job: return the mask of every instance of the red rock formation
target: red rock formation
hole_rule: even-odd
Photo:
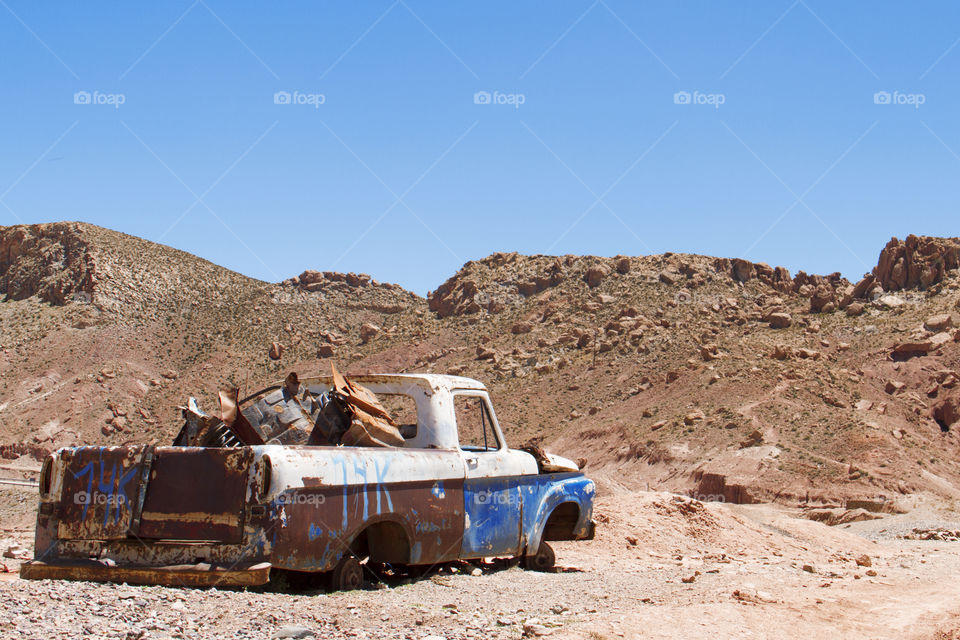
[[[95,265],[92,257],[76,223],[52,223],[0,227],[0,295],[13,300],[25,299],[35,295],[45,302],[60,305],[76,300],[88,302],[93,298]]]
[[[881,252],[877,266],[873,269],[873,274],[887,292],[905,289],[925,289],[943,280],[946,271],[960,266],[960,238],[940,238],[910,235],[903,241],[893,237]]]

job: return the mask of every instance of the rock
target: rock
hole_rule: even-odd
[[[940,426],[942,431],[948,431],[960,422],[960,407],[957,400],[953,398],[948,398],[934,407],[931,416]]]
[[[774,359],[783,361],[789,359],[794,356],[794,351],[791,347],[782,345],[776,345],[773,351],[769,356]]]
[[[169,380],[176,380],[179,374],[176,370],[168,369],[161,373],[161,376]]]
[[[3,557],[12,559],[25,560],[30,558],[30,551],[16,543],[12,543],[6,547],[3,552]]]
[[[801,567],[803,571],[809,573],[817,573],[816,567],[814,565],[810,564],[805,564]]]
[[[626,257],[619,256],[615,258],[615,266],[616,270],[619,274],[624,275],[630,272],[631,268],[631,263],[630,258]]]
[[[763,436],[762,432],[756,429],[749,434],[745,440],[740,442],[740,449],[748,448],[753,446],[757,446],[763,443]]]
[[[493,349],[485,347],[482,345],[478,345],[476,349],[476,360],[494,360],[496,357],[496,353]]]
[[[282,356],[284,350],[284,346],[278,342],[272,342],[270,347],[268,351],[268,355],[270,359],[275,360],[279,360]]]
[[[596,265],[589,268],[586,273],[584,279],[590,288],[594,288],[600,285],[605,278],[609,275],[609,269],[602,265]]]
[[[704,361],[712,361],[720,358],[721,356],[718,345],[714,344],[707,344],[701,347],[700,354]]]
[[[660,429],[665,426],[666,426],[667,422],[666,420],[660,420],[652,425],[651,427],[651,431],[655,431]]]
[[[957,268],[960,264],[960,238],[941,238],[909,235],[903,242],[893,237],[881,252],[877,265],[872,272],[874,276],[886,291],[894,291],[906,289],[925,289],[943,280],[948,270]]]
[[[110,424],[118,431],[124,431],[127,426],[127,418],[123,416],[115,416],[110,420]]]
[[[381,332],[381,328],[371,323],[364,323],[360,328],[360,336],[362,344],[366,344],[377,337]]]
[[[792,319],[789,314],[780,312],[776,313],[771,313],[768,317],[769,327],[776,329],[781,329],[790,327],[792,323]]]
[[[953,327],[953,320],[951,314],[940,314],[929,318],[924,322],[924,326],[928,331],[935,332],[942,332],[949,328]]]
[[[680,373],[676,371],[669,371],[666,375],[666,382],[671,383],[679,379]]]
[[[942,346],[946,344],[954,341],[954,337],[951,333],[947,332],[942,332],[934,335],[930,338],[930,342],[933,350],[939,349]]]
[[[310,628],[298,625],[289,625],[281,628],[274,636],[274,638],[281,639],[293,639],[312,638],[317,636]]]
[[[821,284],[816,287],[810,301],[810,311],[814,313],[821,312],[829,312],[836,309],[835,298],[835,293],[832,288],[825,284]],[[834,305],[828,310],[828,305]]]
[[[885,388],[885,392],[891,395],[903,390],[906,386],[906,384],[902,382],[894,380],[891,380],[886,383]]]
[[[852,317],[860,316],[864,313],[865,309],[865,305],[859,302],[855,302],[846,307],[846,315]]]
[[[904,305],[905,301],[900,297],[893,295],[883,295],[876,302],[881,306],[888,309],[895,309]]]
[[[731,261],[732,273],[734,279],[740,282],[745,282],[753,277],[755,271],[754,264],[746,260],[737,258]]]
[[[326,344],[318,346],[316,354],[317,358],[326,358],[333,357],[335,352],[334,346],[331,344]]]
[[[519,335],[529,333],[532,331],[533,327],[532,323],[524,321],[519,322],[515,323],[511,326],[511,333]]]
[[[864,554],[859,556],[855,560],[857,566],[866,567],[872,567],[872,561],[869,555]]]
[[[667,271],[664,271],[659,274],[659,281],[665,284],[669,285],[673,285],[680,281],[680,275],[676,273],[672,273]]]
[[[892,356],[894,360],[905,360],[915,357],[927,355],[934,347],[933,342],[925,342],[903,343],[894,347],[892,351]]]
[[[684,417],[684,424],[689,426],[694,424],[705,419],[705,414],[701,411],[698,410],[687,414]]]
[[[862,508],[853,509],[833,508],[825,508],[821,509],[811,509],[804,512],[804,517],[811,520],[821,522],[829,526],[834,526],[861,521],[879,519],[883,517],[882,515],[870,512]]]

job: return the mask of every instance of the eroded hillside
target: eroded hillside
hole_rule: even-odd
[[[960,350],[954,325],[960,293],[957,239],[908,238],[885,246],[873,274],[854,284],[836,275],[814,276],[741,260],[678,254],[639,257],[537,256],[498,254],[466,265],[426,299],[360,274],[307,272],[278,284],[256,281],[167,247],[83,223],[0,228],[0,376],[0,439],[5,457],[36,456],[57,446],[81,442],[168,441],[179,428],[177,407],[191,394],[213,409],[212,393],[224,382],[252,391],[294,369],[303,375],[324,371],[330,359],[348,371],[429,371],[465,374],[488,383],[511,443],[537,439],[557,451],[628,480],[637,486],[685,491],[740,502],[772,499],[834,503],[857,498],[872,508],[895,505],[898,496],[927,490],[952,498],[960,485],[957,450]]]

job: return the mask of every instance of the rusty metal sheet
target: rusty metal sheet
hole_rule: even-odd
[[[117,539],[127,537],[133,506],[137,500],[140,464],[144,447],[83,447],[65,451],[63,457],[65,468],[60,500],[58,539]]]
[[[322,571],[331,569],[365,528],[380,523],[390,523],[397,536],[401,536],[406,558],[393,558],[392,562],[411,564],[429,564],[453,560],[458,557],[464,530],[463,479],[442,481],[402,481],[394,483],[367,483],[348,486],[311,486],[289,490],[272,501],[269,506],[268,518],[273,526],[270,534],[274,541],[270,562],[277,567],[305,571]]]
[[[157,449],[151,470],[140,517],[138,537],[177,540],[210,540],[239,543],[242,537],[248,472],[253,455],[249,448],[224,449],[163,447]]]
[[[50,564],[38,561],[23,563],[20,569],[20,578],[29,580],[58,579],[136,584],[143,585],[157,585],[177,587],[248,586],[262,585],[268,583],[271,565],[267,563],[259,563],[251,566],[226,568],[207,565],[186,565],[155,567],[133,567],[109,566],[94,562],[83,562],[64,564]]]

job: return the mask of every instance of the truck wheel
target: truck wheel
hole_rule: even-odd
[[[550,545],[545,542],[541,542],[536,554],[525,556],[524,560],[526,568],[530,570],[543,571],[549,571],[554,568],[556,559],[554,551]]]
[[[344,555],[331,572],[331,588],[335,591],[350,591],[358,589],[362,586],[363,580],[363,570],[357,558],[352,555]]]

